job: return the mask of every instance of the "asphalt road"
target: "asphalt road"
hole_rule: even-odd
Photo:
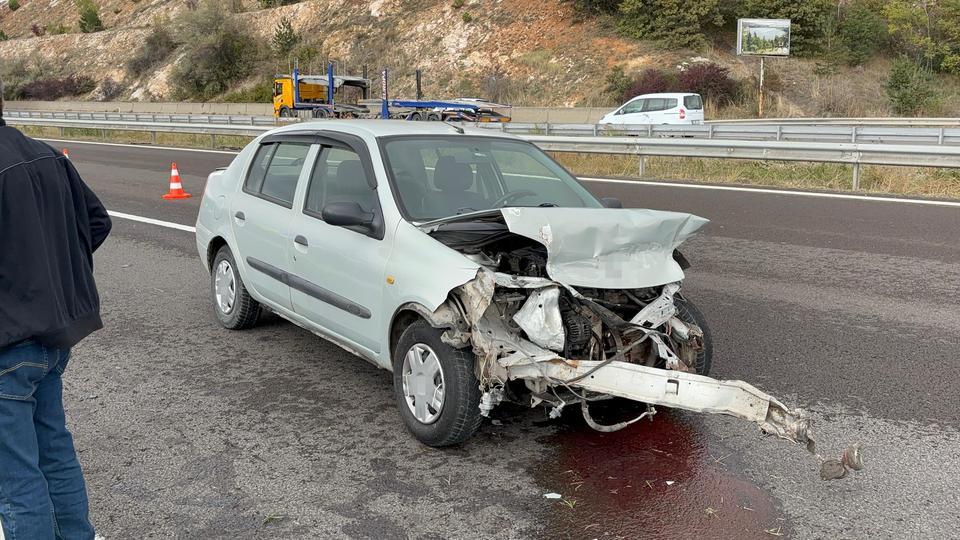
[[[693,264],[684,288],[711,321],[716,343],[714,376],[747,380],[787,402],[811,410],[822,454],[833,458],[850,441],[864,443],[868,469],[836,482],[821,482],[816,458],[786,442],[761,437],[753,427],[736,420],[663,410],[653,419],[612,435],[591,432],[574,413],[549,422],[543,411],[504,407],[462,448],[440,451],[424,448],[405,433],[394,405],[389,375],[288,323],[273,319],[248,332],[228,332],[215,324],[207,282],[189,233],[121,219],[95,260],[107,327],[78,346],[66,378],[68,412],[87,475],[96,524],[107,538],[517,537],[572,538],[686,538],[697,535],[731,538],[955,537],[960,529],[960,393],[957,389],[960,335],[960,208],[701,189],[590,182],[587,186],[601,196],[618,196],[626,205],[693,212],[713,221],[683,249]],[[58,142],[111,210],[193,225],[207,172],[230,162],[231,154]],[[177,162],[192,200],[162,202],[171,161]],[[543,498],[548,491],[562,494],[561,502]]]

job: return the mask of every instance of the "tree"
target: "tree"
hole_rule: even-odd
[[[699,47],[705,43],[704,31],[710,28],[720,26],[723,22],[719,7],[719,0],[703,0],[696,2],[680,0],[623,0],[619,7],[620,18],[619,29],[622,34],[639,39],[658,40],[671,47]]]
[[[888,29],[896,49],[927,69],[951,73],[960,73],[960,0],[924,0],[920,1],[890,0],[883,8],[883,14],[887,21]]]
[[[843,15],[837,26],[837,30],[841,44],[846,50],[848,62],[852,65],[861,65],[871,58],[884,42],[886,35],[886,24],[881,14],[865,1],[857,1],[844,10]]]
[[[778,18],[791,20],[791,52],[802,56],[815,54],[819,49],[819,42],[823,36],[830,18],[834,16],[836,6],[833,0],[743,0],[738,12],[739,17],[750,18]]]
[[[183,56],[174,69],[172,79],[178,83],[178,93],[181,97],[207,99],[227,91],[231,84],[244,78],[249,74],[258,45],[226,12],[222,4],[216,0],[208,0],[196,11],[187,11],[182,14],[177,25]]]
[[[886,91],[895,113],[899,115],[915,115],[930,108],[934,102],[935,94],[930,74],[923,68],[907,58],[903,57],[894,62],[886,85]]]
[[[92,33],[101,31],[104,27],[99,16],[99,9],[93,0],[76,0],[76,5],[80,15],[78,28],[84,33]]]
[[[272,46],[275,52],[278,57],[286,57],[301,40],[300,36],[295,31],[289,19],[283,16],[276,26],[272,40]]]

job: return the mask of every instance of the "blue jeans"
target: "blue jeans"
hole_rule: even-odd
[[[86,488],[71,436],[66,427],[62,396],[62,376],[71,355],[69,349],[50,348],[29,340],[0,349],[0,522],[5,540],[92,540],[96,534],[89,520]]]

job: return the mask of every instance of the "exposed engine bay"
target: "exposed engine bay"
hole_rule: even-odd
[[[448,328],[443,339],[455,347],[471,347],[477,357],[476,373],[482,390],[481,411],[485,416],[504,399],[547,408],[555,418],[565,407],[579,406],[587,424],[600,431],[615,431],[656,413],[655,405],[736,416],[757,423],[763,431],[798,443],[817,453],[806,412],[790,408],[747,383],[708,378],[713,353],[710,332],[702,314],[681,293],[682,270],[690,266],[676,247],[707,221],[688,214],[642,210],[605,211],[610,221],[598,223],[594,214],[580,222],[568,208],[559,222],[548,208],[509,208],[447,219],[423,227],[433,238],[456,250],[480,266],[476,278],[450,292],[447,302],[434,313],[435,322]],[[599,423],[590,415],[590,403],[615,397],[625,398],[647,404],[646,411],[636,418],[608,425]],[[858,448],[845,452],[841,467],[861,468]]]

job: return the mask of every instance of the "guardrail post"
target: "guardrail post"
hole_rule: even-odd
[[[855,191],[859,191],[860,187],[860,165],[859,161],[855,161],[853,165],[853,172],[852,189]]]
[[[776,138],[777,142],[782,140],[782,125],[778,124],[777,127]]]
[[[653,134],[653,125],[651,124],[647,124],[647,137],[648,137],[652,138]]]
[[[65,138],[65,129],[62,125],[60,128],[59,126],[59,135],[61,138]]]
[[[856,143],[857,141],[858,128],[857,126],[853,126],[851,133],[851,143]]]
[[[151,135],[152,145],[156,146],[157,144],[157,132],[155,131],[150,131]]]
[[[713,139],[714,129],[714,125],[712,124],[708,124],[708,139]]]
[[[216,144],[215,139],[216,135],[213,133],[211,133],[210,136],[210,147],[212,148],[216,148]]]
[[[546,122],[545,125],[545,135],[550,135],[550,122]]]
[[[945,129],[944,127],[939,128],[938,145],[942,145],[944,141]]]

